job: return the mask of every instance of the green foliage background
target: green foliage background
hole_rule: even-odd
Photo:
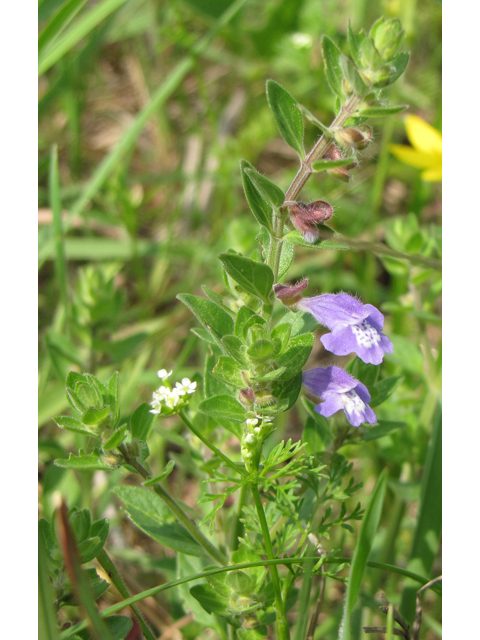
[[[339,0],[251,0],[198,54],[198,45],[231,2],[223,0],[128,0],[124,2],[85,2],[66,28],[41,51],[39,166],[40,194],[40,371],[39,375],[40,511],[51,518],[58,491],[66,497],[69,507],[89,508],[96,520],[108,516],[111,520],[109,549],[123,567],[129,567],[133,589],[139,591],[176,575],[173,557],[126,521],[109,489],[119,484],[123,472],[76,472],[53,466],[54,460],[83,445],[76,433],[60,432],[50,418],[68,409],[63,386],[69,370],[90,371],[105,381],[116,370],[120,371],[122,415],[127,416],[158,387],[157,369],[174,367],[174,377],[194,376],[203,369],[204,349],[194,332],[195,318],[174,296],[184,291],[202,296],[201,284],[222,294],[221,265],[216,256],[230,248],[247,254],[254,249],[258,227],[243,196],[239,163],[243,157],[285,189],[297,171],[296,154],[280,139],[266,102],[265,81],[273,77],[322,121],[331,122],[335,100],[327,85],[320,53],[320,36],[325,33],[343,47],[348,19],[355,29],[367,28],[381,15],[401,18],[411,59],[405,75],[389,90],[393,104],[410,104],[410,111],[441,128],[441,6],[440,2]],[[421,545],[437,515],[418,511],[421,482],[440,394],[440,186],[421,182],[418,171],[399,163],[388,151],[389,142],[407,143],[401,116],[372,120],[374,141],[349,184],[312,177],[302,193],[304,201],[325,199],[335,206],[334,228],[358,242],[351,251],[320,251],[298,246],[289,278],[310,278],[309,295],[345,290],[382,309],[396,349],[382,367],[384,376],[403,376],[400,386],[378,411],[379,419],[405,422],[405,426],[360,447],[352,445],[341,451],[355,462],[356,480],[364,483],[361,499],[366,500],[382,468],[389,467],[389,480],[382,520],[371,558],[405,567],[413,552],[418,573],[439,575],[437,524],[432,548]],[[170,458],[179,461],[168,480],[173,493],[194,508],[199,483],[179,420],[156,421],[150,449],[153,473],[159,473]],[[367,569],[353,637],[363,637],[360,626],[377,619],[371,596],[380,587],[395,605],[410,597],[401,580]],[[333,580],[328,589],[317,638],[334,638],[342,612],[342,586]],[[271,446],[284,437],[300,438],[307,414],[301,406],[287,415]],[[439,597],[427,592],[422,637],[438,638]],[[181,593],[168,592],[161,604],[164,626],[185,616]],[[424,498],[419,509],[440,492],[438,470],[430,460]],[[39,4],[40,30],[50,22],[62,3],[57,0],[44,0]],[[412,257],[400,260],[371,249],[377,243]],[[317,340],[309,365],[316,366],[326,359]],[[182,628],[184,638],[197,638],[198,627],[191,621]],[[353,543],[345,531],[345,539],[330,541],[346,554]],[[318,132],[306,126],[306,148],[312,145]],[[102,8],[105,13],[97,23],[84,17]]]

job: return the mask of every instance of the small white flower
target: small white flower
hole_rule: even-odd
[[[256,426],[253,430],[255,434],[259,435],[261,432],[261,427]]]
[[[155,401],[161,402],[167,399],[169,396],[171,392],[169,388],[165,386],[161,386],[158,390],[154,391],[152,395]]]
[[[162,369],[157,372],[158,377],[162,380],[164,380],[169,377],[172,373],[172,371],[171,369],[168,373],[166,369]]]
[[[197,384],[196,382],[192,382],[187,378],[183,378],[181,382],[176,382],[176,387],[175,391],[181,396],[194,393],[196,389]]]
[[[257,418],[253,418],[251,419],[247,419],[246,422],[247,426],[251,426],[255,427],[258,423],[258,419]]]
[[[179,394],[178,389],[174,389],[170,391],[169,396],[165,399],[165,403],[168,408],[172,409],[178,405],[180,398]]]
[[[245,437],[245,441],[249,444],[251,444],[251,445],[255,443],[256,439],[255,435],[251,434],[247,434]]]
[[[161,413],[161,403],[157,400],[155,400],[150,403],[150,406],[152,406],[152,410],[150,410],[150,413],[155,414],[157,415]]]

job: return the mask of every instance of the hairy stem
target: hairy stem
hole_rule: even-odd
[[[289,625],[286,616],[285,605],[282,596],[281,585],[277,565],[271,565],[270,570],[275,596],[275,604],[277,619],[277,628],[278,640],[290,640]],[[264,540],[267,557],[272,560],[276,558],[273,549],[269,531],[260,495],[256,484],[251,484],[251,488]]]
[[[97,558],[98,561],[109,577],[123,598],[129,598],[130,594],[125,583],[111,559],[103,548]],[[137,618],[142,630],[145,640],[155,640],[156,636],[152,632],[143,616],[135,603],[130,605]]]
[[[187,515],[172,497],[163,489],[158,482],[153,487],[153,489],[165,503],[170,510],[209,556],[218,563],[224,566],[228,564],[226,556],[209,541],[202,533],[197,526]],[[121,444],[118,448],[127,463],[131,466],[145,479],[151,479],[151,474],[134,457],[130,456],[125,445]]]

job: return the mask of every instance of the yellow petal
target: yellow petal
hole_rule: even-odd
[[[437,182],[442,181],[442,167],[428,169],[422,172],[421,175],[422,179],[429,182]]]
[[[442,137],[441,133],[417,116],[413,115],[408,115],[405,119],[405,124],[408,138],[412,145],[419,151],[431,154],[442,154]]]
[[[411,147],[403,145],[390,145],[389,147],[392,153],[402,162],[414,167],[424,169],[439,166],[439,161],[438,156],[420,152]]]

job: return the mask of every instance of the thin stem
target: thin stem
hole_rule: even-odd
[[[130,598],[130,594],[126,585],[114,564],[104,549],[100,553],[96,558],[109,577],[123,598]],[[151,630],[136,604],[132,604],[130,605],[138,620],[146,640],[155,640],[156,637]]]
[[[158,482],[153,487],[153,489],[165,503],[167,506],[209,556],[221,565],[227,565],[228,561],[225,555],[212,544],[201,532],[196,525],[187,515],[172,497],[163,489]],[[152,476],[134,457],[130,456],[125,445],[121,444],[118,448],[127,463],[131,466],[145,479],[150,479]]]
[[[282,598],[281,585],[277,565],[271,565],[270,570],[275,596],[277,620],[277,626],[278,640],[290,640],[290,635],[288,622],[286,616],[285,606]],[[275,559],[275,555],[273,549],[268,527],[260,495],[256,484],[251,484],[251,488],[264,540],[267,557],[271,560]]]
[[[230,547],[232,552],[237,550],[239,545],[239,537],[241,537],[244,531],[244,526],[240,519],[241,518],[244,505],[245,505],[248,492],[248,483],[242,486],[240,491],[237,504],[237,508],[234,522],[232,528],[232,535]]]
[[[231,460],[217,448],[204,437],[201,432],[196,429],[187,417],[182,409],[178,414],[181,419],[194,435],[198,438],[228,466],[229,466],[242,476],[248,475],[247,471],[242,467],[236,463]]]

